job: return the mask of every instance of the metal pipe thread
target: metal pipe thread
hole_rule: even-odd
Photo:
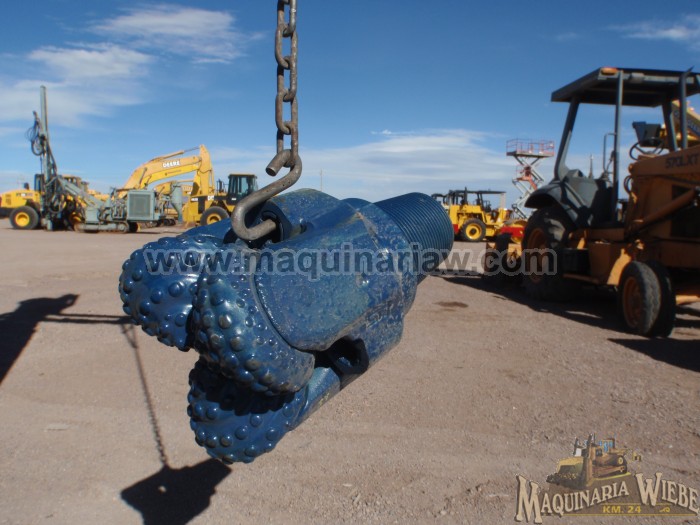
[[[412,193],[376,202],[375,205],[391,217],[407,238],[413,250],[419,281],[423,280],[428,273],[436,269],[449,253],[453,244],[454,234],[452,225],[442,206],[434,199],[424,194],[418,193]]]

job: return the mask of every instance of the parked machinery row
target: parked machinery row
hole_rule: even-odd
[[[136,168],[124,185],[115,189],[108,195],[100,194],[89,188],[87,183],[78,177],[60,174],[51,148],[48,130],[46,90],[41,86],[41,116],[35,114],[35,123],[28,133],[33,153],[41,158],[41,173],[35,176],[34,189],[24,188],[0,194],[0,216],[8,216],[14,229],[31,229],[42,227],[48,230],[70,228],[80,231],[107,231],[132,232],[138,230],[139,225],[168,224],[180,220],[190,224],[209,224],[228,217],[239,200],[257,189],[257,177],[251,174],[229,174],[227,187],[221,180],[214,184],[213,170],[208,150],[202,144],[197,155],[187,155],[191,150],[177,152],[154,158]],[[192,174],[192,179],[180,180],[185,174]]]

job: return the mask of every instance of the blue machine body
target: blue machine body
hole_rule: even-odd
[[[139,249],[124,263],[119,288],[125,311],[147,333],[167,345],[184,351],[193,348],[201,355],[190,375],[189,414],[196,441],[212,456],[227,463],[247,462],[273,449],[284,434],[295,427],[324,402],[365,371],[401,339],[405,315],[414,300],[418,283],[443,260],[452,247],[453,228],[441,205],[424,194],[410,194],[372,204],[358,199],[339,200],[315,190],[301,190],[276,196],[260,207],[250,225],[271,218],[279,225],[273,237],[250,244],[234,236],[229,220],[197,228],[173,238],[162,238]]]

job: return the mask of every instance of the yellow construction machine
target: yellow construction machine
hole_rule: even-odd
[[[581,442],[576,438],[572,456],[558,462],[556,472],[548,476],[546,481],[551,484],[555,484],[575,490],[583,490],[600,481],[621,480],[632,476],[628,466],[628,460],[641,461],[641,455],[636,452],[625,447],[618,446],[614,437],[596,440],[595,434],[591,434],[585,442]]]
[[[154,158],[136,168],[122,188],[116,190],[119,196],[125,195],[128,190],[149,188],[153,184],[165,180],[153,188],[160,197],[175,210],[178,217],[186,223],[203,225],[212,223],[229,217],[237,201],[257,188],[257,177],[251,174],[230,174],[228,187],[224,188],[223,181],[214,182],[214,175],[209,152],[204,145],[200,145],[198,154],[186,155],[195,149],[182,150]],[[181,180],[169,180],[187,174],[193,174],[189,178]]]
[[[25,183],[23,188],[9,191],[0,194],[0,217],[8,217],[13,228],[18,229],[36,229],[40,224],[41,206],[43,194],[43,186],[41,182],[41,177],[37,176],[35,180],[35,189],[30,189],[29,183]],[[74,175],[60,175],[63,179],[73,184],[90,195],[104,202],[110,196],[89,188],[89,183]],[[65,200],[73,200],[72,196],[66,196]]]
[[[33,229],[38,225],[39,219],[39,211],[41,200],[41,195],[38,191],[30,189],[29,184],[25,184],[23,188],[7,191],[0,194],[0,217],[4,218],[9,216],[12,227],[18,229]]]
[[[563,300],[575,296],[580,284],[614,287],[617,291],[619,313],[629,331],[646,336],[669,336],[674,326],[677,305],[700,301],[700,146],[689,146],[690,124],[687,111],[688,97],[700,93],[700,75],[685,71],[612,68],[605,66],[553,92],[552,101],[569,103],[569,110],[551,182],[533,192],[525,205],[535,210],[528,220],[521,245],[510,245],[510,252],[522,250],[523,284],[532,297],[548,300]],[[579,107],[586,104],[612,106],[613,131],[603,141],[604,168],[598,177],[567,165],[567,156]],[[660,110],[658,123],[633,122],[638,141],[629,151],[634,155],[623,184],[621,174],[622,112],[632,106],[636,117],[641,110],[650,114],[652,109]],[[618,196],[620,183],[626,192],[625,199]]]
[[[176,217],[188,223],[208,224],[228,217],[237,201],[257,189],[257,176],[249,174],[230,174],[227,189],[220,180],[215,188],[212,166],[208,150],[201,145],[198,154],[186,156],[191,150],[183,150],[152,159],[136,168],[122,188],[112,190],[109,196],[94,191],[79,177],[59,174],[55,159],[51,150],[48,131],[48,115],[46,87],[40,86],[40,115],[34,112],[34,124],[28,133],[34,154],[41,158],[42,172],[35,176],[34,191],[27,187],[0,195],[0,214],[9,215],[14,229],[33,229],[40,226],[48,230],[67,228],[88,232],[107,231],[132,232],[138,230],[139,225],[168,223]],[[182,175],[193,173],[191,180],[176,180]]]
[[[505,207],[505,192],[488,190],[465,190],[451,190],[446,194],[434,194],[433,197],[441,201],[447,212],[453,225],[455,236],[460,240],[470,242],[480,242],[486,239],[492,239],[505,227],[517,227],[511,232],[515,235],[518,226],[521,232],[526,221],[522,220],[515,220],[511,218],[512,211]],[[499,206],[494,208],[488,198],[489,194],[499,196]]]
[[[13,227],[20,229],[30,229],[41,227],[49,231],[57,229],[73,229],[80,232],[112,231],[125,233],[138,230],[139,224],[155,223],[164,219],[164,210],[151,189],[130,189],[119,196],[115,190],[109,197],[89,189],[88,184],[79,177],[60,174],[50,143],[48,128],[48,106],[45,86],[40,86],[40,113],[34,112],[34,123],[27,133],[31,146],[32,153],[39,157],[41,162],[41,172],[34,176],[34,192],[22,192],[5,199],[5,206],[16,208],[9,214]],[[12,197],[21,197],[23,201]]]
[[[689,106],[685,109],[687,132],[688,130],[688,136],[687,140],[689,145],[696,145],[700,143],[700,115]],[[674,123],[678,128],[681,124],[681,111],[679,102],[677,101],[672,102]]]

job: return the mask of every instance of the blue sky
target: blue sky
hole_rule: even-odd
[[[298,0],[300,151],[305,169],[298,187],[319,188],[323,171],[323,190],[340,198],[354,196],[375,200],[410,191],[441,192],[465,186],[508,190],[512,199],[516,163],[504,153],[508,138],[552,139],[558,144],[567,107],[549,102],[551,91],[603,65],[673,69],[696,67],[700,53],[700,6],[697,1],[651,2],[498,2],[391,0]],[[16,187],[20,181],[30,182],[39,166],[24,135],[39,104],[39,85],[48,87],[51,141],[60,171],[82,176],[100,190],[123,184],[136,166],[156,156],[204,144],[209,148],[217,177],[234,171],[257,173],[262,186],[272,180],[263,172],[275,149],[274,96],[276,87],[273,48],[276,1],[248,0],[148,3],[121,1],[80,3],[66,0],[11,2],[3,7],[4,27],[0,58],[0,191]],[[603,134],[612,127],[612,119],[596,112],[578,128],[589,130],[575,152],[587,168],[589,154],[600,164]],[[627,125],[626,148],[633,142],[632,126]],[[549,179],[551,164],[540,170]]]

